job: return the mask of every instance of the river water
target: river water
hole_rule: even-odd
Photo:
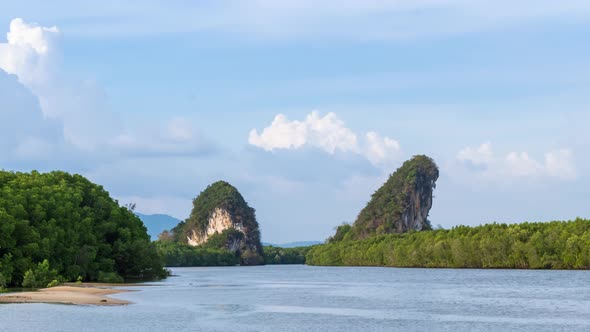
[[[0,331],[287,331],[553,331],[590,331],[590,271],[477,270],[414,269],[288,266],[266,266],[262,267],[182,268],[171,269],[176,276],[159,283],[137,287],[137,292],[113,295],[135,303],[124,307],[105,307],[35,304],[12,304],[0,305]]]

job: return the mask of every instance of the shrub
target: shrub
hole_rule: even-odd
[[[22,285],[25,288],[38,288],[45,287],[53,281],[58,279],[57,271],[50,269],[50,266],[48,260],[44,260],[43,262],[39,263],[35,269],[30,269],[25,273]]]
[[[104,283],[122,283],[125,281],[124,280],[120,275],[115,272],[107,272],[99,271],[98,281]]]
[[[61,283],[58,279],[56,279],[52,280],[49,284],[48,283],[46,287],[49,288],[55,287],[61,285],[62,281]]]

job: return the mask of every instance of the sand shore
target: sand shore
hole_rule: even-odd
[[[131,302],[108,297],[109,295],[126,292],[130,290],[111,289],[112,285],[104,284],[92,284],[91,286],[83,284],[75,286],[71,285],[41,289],[37,291],[28,292],[10,293],[4,295],[0,294],[0,303],[50,303],[63,304],[86,305],[108,306],[129,305]]]

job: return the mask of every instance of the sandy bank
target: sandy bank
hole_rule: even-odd
[[[0,303],[53,303],[64,304],[87,305],[112,306],[131,304],[127,301],[107,297],[110,295],[129,291],[107,288],[111,286],[93,284],[93,288],[87,285],[67,286],[61,286],[50,288],[41,289],[37,291],[28,292],[12,293],[0,295]]]

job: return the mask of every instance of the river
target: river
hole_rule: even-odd
[[[138,287],[136,292],[118,294],[114,297],[132,301],[133,305],[121,307],[104,307],[38,304],[0,304],[0,331],[289,331],[573,331],[590,331],[590,271],[484,270],[414,269],[293,266],[264,266],[260,267],[195,268],[172,268],[174,276],[162,282]]]

